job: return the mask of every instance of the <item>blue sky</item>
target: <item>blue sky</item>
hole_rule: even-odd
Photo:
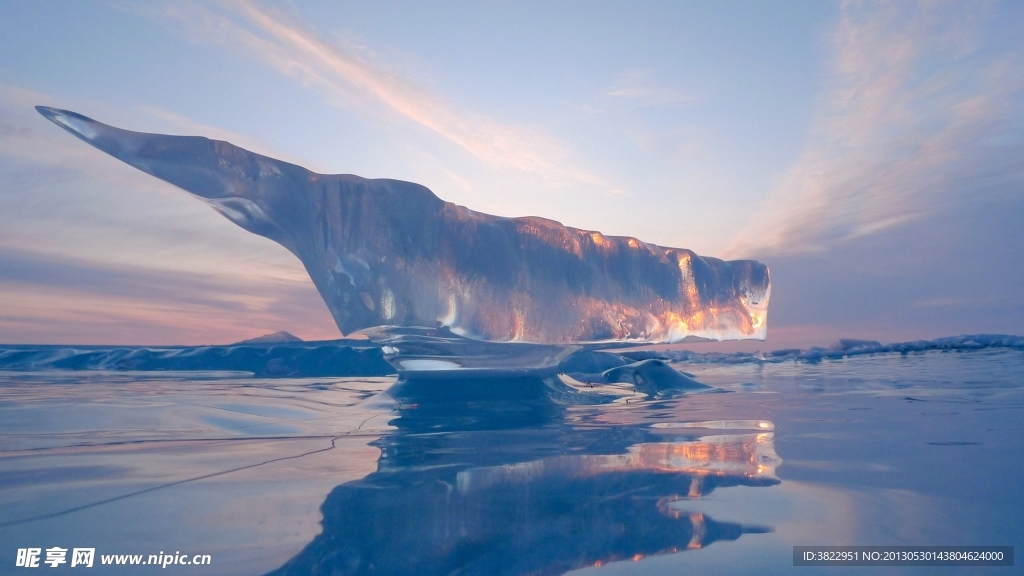
[[[1021,332],[1024,240],[1024,3],[822,2],[444,2],[236,2],[0,2],[0,341],[30,343],[224,343],[282,329],[308,339],[339,336],[299,262],[281,247],[239,229],[190,196],[90,149],[34,113],[36,103],[70,109],[120,127],[143,131],[210,136],[317,170],[419,181],[448,201],[504,216],[539,215],[571,225],[726,257],[756,257],[772,267],[774,289],[766,348],[822,343],[846,336],[892,341],[973,332]]]

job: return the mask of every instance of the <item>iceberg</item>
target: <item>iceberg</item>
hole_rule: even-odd
[[[343,335],[379,326],[444,327],[461,336],[486,341],[560,344],[608,341],[676,342],[685,339],[765,339],[770,293],[769,269],[752,260],[727,261],[698,255],[689,250],[658,246],[630,237],[605,236],[599,232],[572,228],[541,217],[506,218],[485,214],[442,200],[421,184],[388,179],[367,179],[348,174],[325,175],[206,137],[151,134],[117,129],[70,111],[38,106],[39,113],[84,141],[134,167],[192,193],[243,229],[278,242],[301,260]]]

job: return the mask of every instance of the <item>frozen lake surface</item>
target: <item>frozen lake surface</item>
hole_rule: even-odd
[[[464,381],[456,387],[481,393],[440,399],[430,389],[451,384],[437,380],[396,400],[383,393],[396,378],[259,378],[227,372],[0,371],[0,573],[16,573],[17,548],[96,548],[95,574],[145,573],[157,567],[101,566],[100,555],[210,554],[209,566],[167,566],[166,572],[194,574],[546,574],[823,573],[876,573],[878,568],[793,568],[793,545],[1014,545],[1024,545],[1024,351],[1010,349],[876,354],[809,362],[674,365],[727,392],[647,397],[622,384],[590,388],[553,387],[532,379]],[[1010,574],[1015,568],[884,568],[893,572]]]

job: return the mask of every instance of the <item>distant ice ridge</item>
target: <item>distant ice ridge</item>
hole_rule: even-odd
[[[93,146],[137,168],[192,193],[242,228],[282,244],[301,260],[343,334],[378,326],[449,327],[454,333],[477,339],[504,342],[572,343],[614,340],[673,342],[689,337],[718,340],[766,338],[770,283],[768,267],[754,260],[726,261],[696,255],[691,250],[661,247],[627,237],[611,237],[537,217],[505,218],[480,213],[443,201],[422,185],[387,179],[370,180],[351,175],[324,175],[208,138],[159,135],[121,130],[69,111],[37,106],[39,113]]]
[[[736,363],[801,361],[814,362],[824,360],[871,354],[898,353],[903,354],[936,350],[978,350],[988,348],[1005,348],[1019,350],[1024,350],[1024,336],[989,334],[980,334],[939,338],[934,340],[923,340],[886,344],[873,341],[842,339],[827,348],[817,347],[806,349],[783,349],[765,353],[748,353],[744,352],[730,353],[704,353],[689,351],[672,351],[643,354],[639,351],[630,354],[636,358],[647,357],[660,357],[676,362],[699,363]]]
[[[25,371],[66,370],[144,371],[148,372],[187,371],[247,372],[259,377],[377,376],[393,375],[396,371],[386,362],[381,348],[367,341],[340,340],[323,342],[271,343],[242,344],[221,346],[167,347],[64,346],[0,345],[0,370]]]
[[[258,344],[291,343],[303,342],[301,339],[286,331],[280,331],[253,338],[240,341],[235,345]]]

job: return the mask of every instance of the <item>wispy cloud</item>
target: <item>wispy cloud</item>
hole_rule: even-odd
[[[773,186],[768,201],[732,245],[729,256],[784,254],[828,249],[840,243],[902,225],[937,210],[947,209],[980,184],[1013,181],[1018,189],[1023,176],[1019,167],[1023,69],[1021,41],[1010,25],[992,19],[987,3],[846,2],[831,37],[835,51],[832,77],[815,116],[806,148],[793,167]]]
[[[212,126],[174,112],[153,106],[140,106],[135,109],[148,120],[156,119],[184,135],[200,135],[213,139],[229,142],[253,152],[302,166],[311,170],[323,172],[324,168],[311,163],[310,159],[297,157],[274,147],[263,141],[216,126]],[[156,129],[144,130],[147,131],[156,131]]]
[[[568,150],[538,129],[501,123],[480,115],[458,110],[440,96],[420,87],[366,58],[368,52],[329,41],[312,28],[286,13],[246,0],[227,0],[214,9],[192,3],[175,3],[166,8],[166,14],[184,23],[193,37],[202,41],[221,43],[233,49],[238,49],[302,83],[325,91],[331,102],[347,106],[367,105],[408,120],[445,138],[488,165],[499,168],[509,168],[537,175],[554,184],[582,183],[599,184],[599,179],[586,171],[571,166],[567,160]]]
[[[112,185],[129,185],[137,187],[158,182],[155,178],[132,169],[113,171],[108,166],[117,163],[96,162],[103,154],[80,142],[47,121],[33,110],[36,105],[77,108],[76,103],[64,102],[48,94],[0,83],[0,157],[35,165],[63,169],[94,178],[106,180]],[[303,159],[296,158],[257,139],[235,132],[200,122],[174,112],[151,106],[142,106],[124,110],[101,110],[122,118],[127,117],[138,120],[137,125],[128,125],[104,116],[96,116],[96,120],[115,124],[120,128],[191,135],[200,135],[230,142],[258,153],[316,169]],[[94,112],[77,109],[73,111],[89,114]]]
[[[660,85],[653,81],[649,72],[643,71],[623,75],[618,78],[614,85],[604,91],[605,95],[619,99],[634,101],[643,105],[652,106],[670,104],[689,103],[698,99],[694,94],[666,86]]]

